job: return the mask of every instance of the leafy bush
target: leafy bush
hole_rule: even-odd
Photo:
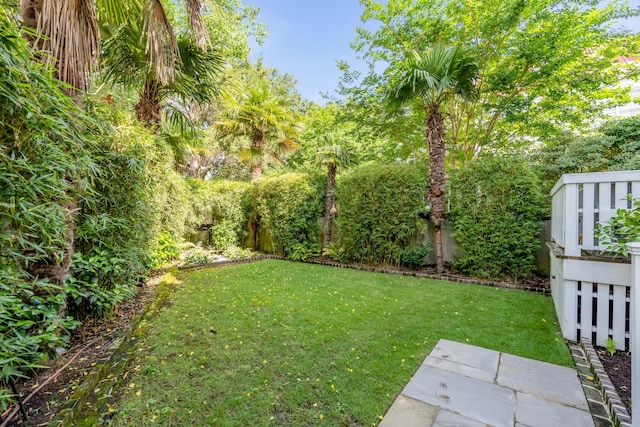
[[[340,246],[335,243],[329,243],[323,250],[323,255],[328,257],[338,262],[343,264],[348,262],[348,260],[344,246]]]
[[[384,165],[368,164],[351,170],[338,178],[336,196],[339,207],[337,222],[339,226],[348,259],[370,263],[389,263],[398,264],[403,250],[424,228],[424,222],[418,216],[426,211],[427,175],[423,169],[415,165],[398,164]]]
[[[209,264],[218,260],[220,258],[213,251],[197,246],[196,247],[187,251],[184,255],[184,263],[188,265],[200,265]]]
[[[74,202],[78,196],[78,184],[84,179],[88,181],[95,166],[88,154],[88,147],[92,144],[89,132],[95,125],[63,92],[63,87],[52,75],[51,70],[39,65],[14,18],[15,14],[4,3],[0,3],[0,361],[0,390],[7,384],[9,379],[29,373],[48,358],[53,358],[68,341],[68,333],[77,323],[61,314],[65,300],[61,287],[48,282],[38,267],[56,267],[69,257],[70,220]],[[0,408],[4,409],[13,400],[9,393],[0,391]]]
[[[410,246],[401,252],[400,257],[400,263],[404,266],[413,269],[421,268],[424,264],[424,259],[432,250],[431,244],[415,244]]]
[[[223,257],[233,260],[244,259],[252,257],[255,254],[249,249],[241,248],[234,246],[232,246],[223,251]]]
[[[484,157],[453,173],[450,182],[451,213],[453,218],[454,234],[460,255],[454,266],[466,273],[485,277],[522,276],[532,274],[535,269],[536,254],[540,246],[539,234],[544,206],[544,199],[537,176],[523,158],[512,157]]]
[[[153,266],[158,267],[178,259],[180,253],[180,249],[177,242],[172,234],[165,232],[161,232],[158,237],[158,246],[153,257]]]
[[[319,228],[318,219],[323,213],[323,199],[324,191],[322,179],[308,174],[298,173],[289,173],[262,178],[256,182],[255,213],[260,219],[260,227],[268,233],[274,241],[276,252],[289,256],[297,245],[308,247],[312,244],[317,242],[319,235]]]
[[[133,283],[125,281],[129,278],[126,272],[126,260],[116,258],[106,251],[101,251],[90,256],[86,256],[79,253],[74,253],[72,276],[67,280],[65,288],[67,292],[67,307],[68,313],[78,320],[84,320],[89,317],[102,317],[123,300],[135,294]]]
[[[228,220],[224,220],[218,224],[211,227],[211,244],[214,249],[225,250],[231,247],[236,245],[237,239],[237,235],[233,227],[233,223]]]
[[[302,244],[298,244],[293,247],[293,249],[289,255],[289,259],[296,261],[306,261],[309,259],[320,255],[320,248],[319,244],[315,243],[308,246]]]
[[[250,205],[251,183],[224,180],[212,181],[205,181],[198,179],[188,179],[186,181],[190,189],[191,199],[191,213],[187,221],[190,228],[195,228],[203,224],[209,224],[226,221],[235,233],[233,245],[241,244],[247,236],[247,228]]]
[[[607,247],[606,252],[618,256],[624,257],[629,256],[628,243],[640,241],[640,199],[634,200],[632,209],[618,209],[615,216],[611,218],[604,224],[600,224],[596,231],[595,235],[599,239],[599,243]]]

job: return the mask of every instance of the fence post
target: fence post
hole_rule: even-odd
[[[640,243],[634,242],[628,244],[628,248],[631,255],[631,301],[630,348],[632,359],[632,368],[631,372],[632,382],[631,388],[632,392],[632,424],[636,427],[640,427],[640,377],[639,373],[640,365],[640,313],[637,312],[640,308],[640,293],[639,289],[640,285]]]

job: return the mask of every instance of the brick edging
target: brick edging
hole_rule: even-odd
[[[614,424],[620,427],[632,427],[631,416],[622,402],[619,395],[604,368],[593,346],[588,338],[582,337],[580,343],[585,353],[588,362],[595,377],[596,381],[600,388],[604,400],[610,411]]]
[[[233,264],[238,264],[270,259],[286,260],[294,262],[302,262],[312,264],[351,269],[388,274],[438,280],[458,283],[469,284],[508,289],[513,289],[547,295],[551,295],[550,288],[537,287],[508,282],[500,282],[485,280],[460,277],[454,277],[443,274],[437,274],[423,273],[415,271],[397,270],[390,268],[370,266],[358,264],[343,264],[334,262],[319,260],[293,261],[283,256],[271,254],[263,254],[256,256],[242,259],[218,261],[205,264],[178,267],[178,270],[186,272]]]
[[[341,268],[346,268],[386,274],[408,276],[459,283],[486,286],[500,288],[521,290],[534,293],[538,293],[547,295],[551,295],[551,288],[546,288],[536,287],[507,282],[498,282],[486,280],[475,279],[460,277],[452,277],[445,274],[433,274],[414,271],[397,270],[389,268],[369,266],[356,264],[343,264],[319,260],[308,260],[303,262],[314,264],[323,265]],[[276,259],[285,259],[287,258],[279,257]]]

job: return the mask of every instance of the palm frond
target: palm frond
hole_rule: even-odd
[[[187,13],[189,24],[191,28],[194,32],[196,37],[196,41],[198,45],[202,50],[206,50],[209,43],[209,39],[208,34],[204,25],[202,21],[200,12],[201,8],[201,0],[186,0]]]
[[[165,85],[174,79],[177,66],[181,61],[179,52],[178,43],[170,23],[163,7],[159,0],[149,0],[144,9],[144,15],[143,34],[146,39],[146,45],[145,52],[148,56],[149,62],[154,69],[158,81]]]
[[[100,37],[96,12],[93,1],[73,0],[42,0],[37,31],[42,34],[41,43],[42,48],[51,54],[48,60],[58,71],[58,78],[72,87],[72,92],[85,91],[90,84],[93,70],[98,58]]]

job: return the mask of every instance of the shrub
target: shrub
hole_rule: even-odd
[[[188,179],[186,181],[190,189],[191,199],[191,212],[187,222],[192,229],[204,224],[220,223],[225,220],[228,226],[234,231],[233,245],[241,244],[247,238],[247,227],[250,208],[249,202],[252,185],[250,183],[225,180],[211,181],[205,181],[198,179]]]
[[[323,197],[324,193],[323,182],[320,178],[307,174],[299,173],[288,173],[262,178],[256,182],[255,214],[260,218],[260,227],[270,235],[274,242],[276,252],[286,255],[290,255],[298,244],[308,247],[319,240],[319,229],[318,218],[323,214]]]
[[[599,224],[595,234],[599,240],[601,245],[607,246],[606,252],[618,256],[625,257],[629,255],[628,243],[640,241],[640,199],[634,199],[632,209],[617,209],[616,215],[603,224]]]
[[[223,257],[233,260],[250,258],[254,255],[252,251],[248,249],[232,246],[223,251]]]
[[[452,174],[449,188],[455,237],[460,255],[455,264],[456,268],[466,273],[485,277],[522,276],[534,273],[536,254],[540,246],[539,235],[544,204],[539,181],[532,169],[523,159],[515,157],[486,157],[477,160]]]
[[[309,246],[306,246],[302,244],[296,244],[293,249],[289,255],[289,259],[296,261],[306,261],[309,259],[320,255],[320,247],[318,243],[314,243]]]
[[[338,262],[343,264],[348,262],[348,260],[344,246],[340,246],[335,243],[329,243],[323,250],[323,255],[328,257]]]
[[[89,317],[102,317],[120,302],[134,294],[133,282],[127,281],[132,279],[126,273],[126,260],[116,258],[106,251],[101,251],[90,256],[86,256],[79,253],[74,254],[72,276],[67,280],[65,287],[67,294],[67,305],[68,313],[78,320],[84,320]]]
[[[233,223],[228,220],[224,220],[218,224],[211,227],[211,244],[214,249],[225,250],[231,247],[236,245],[237,239],[237,235],[233,227]]]
[[[431,244],[415,244],[410,246],[401,252],[400,257],[400,263],[404,266],[413,269],[421,268],[424,264],[424,259],[432,250]]]
[[[368,164],[351,170],[338,178],[336,196],[339,209],[337,221],[342,237],[347,258],[356,261],[371,263],[399,263],[402,251],[415,239],[416,234],[424,230],[424,222],[418,217],[426,211],[427,173],[418,166],[402,164],[380,165]]]

